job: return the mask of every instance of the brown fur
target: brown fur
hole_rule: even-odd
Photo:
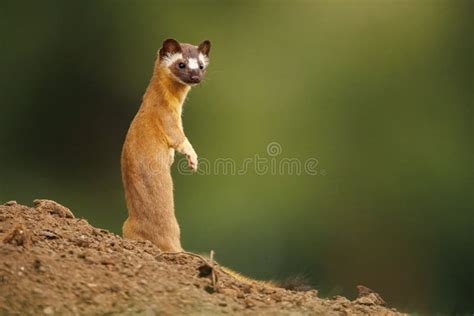
[[[195,171],[197,167],[197,155],[184,134],[181,117],[182,106],[190,87],[174,77],[169,68],[162,65],[160,61],[168,49],[174,50],[179,49],[172,40],[167,40],[160,51],[155,66],[153,76],[144,96],[142,104],[129,129],[123,148],[121,161],[122,177],[129,216],[123,226],[123,236],[130,239],[143,240],[149,240],[159,247],[162,251],[183,251],[180,241],[180,229],[175,216],[173,194],[173,185],[170,169],[174,159],[174,149],[187,156],[190,167]],[[172,45],[168,47],[170,41]]]

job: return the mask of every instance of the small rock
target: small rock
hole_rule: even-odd
[[[35,270],[40,272],[44,272],[45,270],[41,263],[41,262],[38,258],[34,260],[33,265],[33,266]]]
[[[275,288],[274,288],[267,287],[263,288],[261,292],[268,295],[271,294],[272,294],[276,292]]]
[[[363,296],[363,297],[358,298],[354,301],[356,304],[367,305],[376,305],[374,301],[371,297],[367,296]]]
[[[3,204],[6,206],[12,206],[17,205],[17,201],[13,200],[9,201]]]
[[[356,301],[361,298],[365,297],[369,297],[370,301],[372,301],[374,305],[386,305],[386,303],[380,295],[371,289],[362,285],[358,285],[357,287],[358,293],[358,298]],[[364,300],[367,301],[369,300]]]
[[[362,297],[374,292],[374,291],[367,287],[362,285],[358,285],[356,286],[358,293],[358,297]]]
[[[53,308],[51,307],[47,307],[43,309],[44,314],[49,315],[53,314],[54,312]]]
[[[247,308],[251,308],[255,306],[256,304],[257,303],[253,300],[249,298],[246,298],[244,301],[245,304]]]
[[[26,247],[30,245],[31,243],[31,236],[28,230],[27,231],[21,223],[19,224],[18,224],[8,233],[6,235],[3,239],[3,243],[8,243],[17,246],[22,246]]]
[[[48,239],[55,239],[59,238],[59,235],[54,232],[50,230],[42,230],[40,233],[40,235],[47,238]]]
[[[341,305],[337,304],[338,305],[335,305],[331,308],[335,311],[342,311],[343,309],[343,307]]]
[[[317,298],[318,296],[318,291],[314,289],[304,292],[304,295],[310,297]]]
[[[75,217],[71,210],[54,201],[45,199],[35,199],[33,202],[36,209],[43,211],[43,210],[48,212],[54,215],[57,215],[61,217],[71,218]]]
[[[350,303],[350,300],[345,297],[338,295],[337,295],[333,297],[334,300],[339,302],[342,303]]]
[[[282,294],[278,293],[275,293],[271,295],[271,299],[272,299],[277,302],[281,302],[282,300]]]
[[[243,284],[241,287],[242,291],[246,294],[248,294],[252,292],[252,290],[251,286],[247,284]]]

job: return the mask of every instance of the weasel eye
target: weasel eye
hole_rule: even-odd
[[[201,70],[205,67],[203,65],[199,65],[199,67]]]
[[[181,69],[185,68],[186,65],[184,63],[180,63],[179,62],[178,67]]]

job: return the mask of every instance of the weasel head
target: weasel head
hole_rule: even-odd
[[[197,46],[184,43],[181,44],[173,39],[166,39],[159,51],[159,66],[168,70],[173,79],[183,84],[191,86],[197,85],[203,78],[209,63],[209,55],[211,44],[209,40],[205,40]]]

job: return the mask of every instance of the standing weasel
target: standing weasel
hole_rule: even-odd
[[[121,162],[122,176],[129,215],[123,226],[123,236],[128,239],[149,240],[163,251],[170,252],[181,252],[180,229],[175,216],[173,194],[173,186],[170,168],[173,163],[175,150],[185,155],[189,166],[193,171],[197,170],[197,156],[191,144],[184,134],[181,117],[183,103],[191,87],[196,85],[202,80],[209,62],[210,43],[207,39],[197,46],[179,43],[173,39],[166,39],[159,51],[152,78],[143,98],[143,102],[128,131],[123,148]],[[226,267],[220,267],[223,271],[240,281],[249,284],[255,283],[265,286],[276,287],[277,283],[266,281],[258,281],[244,276]]]
[[[145,94],[140,108],[129,128],[122,151],[121,162],[122,177],[128,211],[128,217],[123,226],[123,236],[128,239],[143,240],[149,240],[159,247],[162,251],[182,251],[180,239],[180,229],[175,215],[173,195],[173,185],[170,168],[173,163],[175,150],[186,156],[190,168],[195,172],[198,166],[197,155],[191,144],[184,133],[181,116],[183,103],[191,87],[196,85],[202,80],[209,62],[210,41],[206,40],[197,46],[179,43],[173,39],[167,39],[163,43],[156,60],[153,75]]]

